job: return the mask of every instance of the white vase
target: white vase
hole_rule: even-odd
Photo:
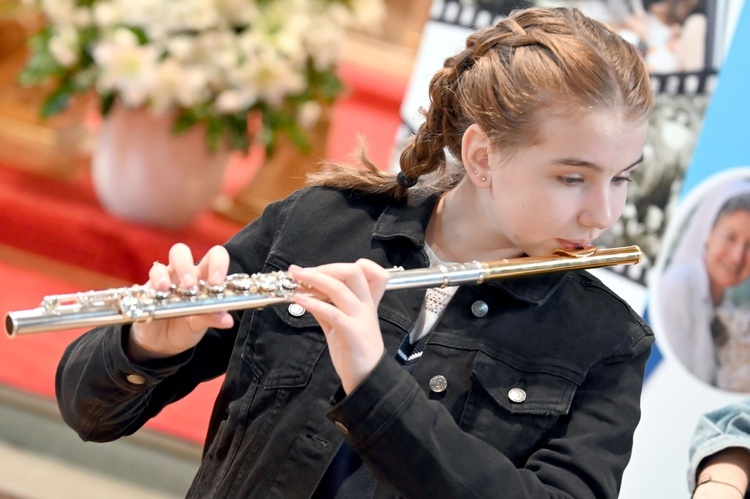
[[[212,153],[206,145],[205,128],[196,125],[183,133],[176,134],[171,131],[173,119],[171,114],[156,115],[147,110],[135,110],[116,105],[104,120],[99,131],[92,159],[92,178],[95,191],[105,209],[113,214],[138,222],[165,228],[178,229],[188,225],[209,206],[221,190],[231,152],[226,148]]]

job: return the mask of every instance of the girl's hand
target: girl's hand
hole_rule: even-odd
[[[179,354],[195,346],[201,339],[209,327],[224,329],[231,327],[234,319],[227,311],[207,314],[187,316],[171,319],[156,320],[149,323],[137,322],[132,325],[126,353],[131,360],[136,361],[167,357]],[[212,285],[220,285],[226,280],[229,263],[229,256],[225,248],[221,246],[212,247],[198,265],[194,264],[192,253],[185,244],[177,243],[170,249],[168,265],[155,262],[149,273],[149,280],[145,286],[165,292],[173,284],[183,288],[190,288],[197,285],[202,280]]]
[[[351,264],[339,263],[304,269],[293,265],[288,269],[293,278],[314,290],[315,294],[296,293],[294,301],[304,307],[317,319],[325,334],[333,364],[341,379],[344,390],[348,394],[370,374],[384,353],[384,346],[378,321],[377,308],[384,293],[389,274],[384,268],[369,260],[361,259]]]

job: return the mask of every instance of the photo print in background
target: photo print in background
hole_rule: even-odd
[[[644,261],[636,266],[613,267],[604,272],[619,274],[636,284],[645,287],[649,272],[659,251],[662,237],[677,200],[718,74],[731,38],[732,27],[729,22],[728,3],[732,0],[662,0],[658,1],[620,0],[541,1],[519,2],[512,0],[488,1],[455,1],[435,0],[432,4],[429,19],[423,31],[420,47],[401,108],[402,124],[397,132],[396,143],[400,144],[418,128],[424,118],[416,110],[427,106],[429,77],[442,66],[445,57],[459,50],[468,32],[497,23],[516,6],[562,6],[577,7],[588,15],[607,23],[638,47],[649,67],[656,96],[655,112],[644,154],[644,164],[633,176],[626,208],[620,221],[595,243],[602,247],[638,245],[644,253]],[[392,170],[397,168],[400,148],[396,146],[391,163]]]
[[[750,167],[726,169],[704,180],[681,199],[666,231],[661,252],[654,268],[650,285],[649,316],[659,345],[664,354],[698,380],[721,390],[750,393],[750,248]]]
[[[711,317],[710,302],[705,301],[698,307],[688,302],[685,294],[669,296],[667,305],[660,303],[657,294],[665,283],[666,268],[683,260],[675,247],[683,246],[676,241],[697,240],[687,232],[701,216],[708,219],[727,193],[724,187],[741,189],[748,175],[750,156],[746,118],[750,112],[750,67],[747,63],[747,55],[750,51],[750,3],[730,0],[727,4],[727,31],[733,35],[708,105],[697,141],[664,237],[663,247],[649,282],[650,297],[644,314],[654,330],[656,341],[650,360],[642,396],[642,417],[636,433],[631,461],[625,473],[620,499],[652,497],[689,498],[688,481],[689,443],[700,417],[707,412],[750,397],[747,387],[730,384],[744,377],[737,368],[746,352],[741,347],[749,331],[742,326],[741,319],[731,327],[739,348],[724,349],[721,341],[708,343],[703,359],[687,360],[684,347],[689,344],[680,335],[694,334],[695,327],[681,327],[675,323],[687,315],[705,314],[704,325]],[[747,306],[747,295],[736,295],[734,289],[730,298],[737,307]],[[705,244],[694,242],[683,247],[698,252],[707,251]],[[676,319],[667,317],[669,304],[682,309]],[[694,284],[692,293],[700,292]]]

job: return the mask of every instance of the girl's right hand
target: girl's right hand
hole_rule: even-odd
[[[390,274],[384,268],[369,260],[360,259],[353,263],[338,263],[323,265],[313,268],[301,268],[297,266],[290,266],[289,270],[294,278],[316,293],[296,293],[293,300],[307,309],[317,320],[324,332],[334,367],[341,380],[344,391],[349,394],[371,373],[383,355],[384,348],[377,310],[384,293]]]
[[[126,353],[131,360],[137,362],[151,359],[164,358],[176,355],[192,348],[202,339],[208,328],[226,329],[233,325],[233,317],[226,311],[213,313],[180,317],[176,318],[134,323],[131,328]],[[145,286],[165,292],[173,284],[183,288],[190,288],[197,285],[201,279],[211,285],[220,285],[226,280],[229,264],[229,254],[223,246],[215,246],[210,249],[197,266],[194,262],[191,250],[184,244],[178,243],[170,248],[168,265],[155,262],[149,273],[149,280]]]

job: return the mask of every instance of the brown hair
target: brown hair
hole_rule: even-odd
[[[485,131],[493,144],[512,151],[535,141],[544,114],[559,101],[567,105],[618,109],[627,120],[648,120],[653,107],[653,95],[646,67],[635,48],[604,24],[585,16],[575,8],[532,8],[515,11],[494,26],[477,31],[468,36],[465,50],[447,59],[431,80],[429,90],[431,104],[427,110],[422,110],[425,120],[403,150],[400,157],[401,176],[413,181],[425,175],[417,188],[443,192],[452,188],[463,178],[464,172],[460,165],[462,136],[469,126],[476,123]],[[378,169],[361,149],[360,160],[365,169],[356,169],[340,165],[331,165],[331,169],[309,176],[308,183],[389,195],[397,199],[405,197],[408,188],[398,184],[396,174]],[[446,152],[458,160],[449,161]]]

